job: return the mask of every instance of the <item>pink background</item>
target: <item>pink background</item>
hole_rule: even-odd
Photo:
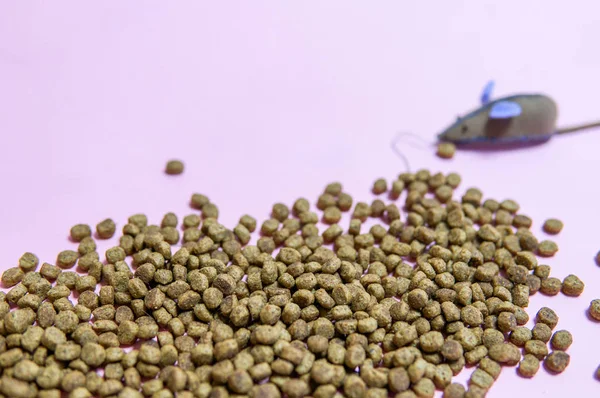
[[[357,200],[371,200],[369,189],[375,177],[394,178],[404,167],[388,146],[397,131],[411,132],[429,140],[458,115],[477,105],[480,92],[487,79],[496,79],[497,96],[519,91],[543,91],[555,97],[561,108],[560,125],[598,119],[600,55],[597,2],[504,1],[360,2],[346,1],[286,2],[271,1],[189,2],[3,2],[0,6],[0,130],[2,154],[0,158],[2,270],[15,265],[22,252],[33,251],[44,261],[54,262],[59,250],[75,247],[66,240],[70,226],[79,222],[94,224],[106,217],[113,217],[121,228],[127,216],[144,211],[156,224],[167,210],[187,215],[187,202],[192,192],[206,192],[220,207],[223,224],[231,226],[244,211],[264,220],[275,200],[290,203],[302,194],[314,201],[326,183],[338,179]],[[459,152],[453,161],[438,160],[431,149],[404,147],[413,167],[462,173],[465,188],[477,185],[489,198],[514,198],[535,221],[533,229],[538,232],[545,217],[559,217],[566,223],[563,233],[556,239],[561,251],[548,262],[559,279],[573,272],[585,280],[586,290],[580,298],[533,296],[529,314],[533,315],[542,304],[555,308],[560,317],[559,328],[572,331],[571,366],[560,376],[551,376],[542,369],[534,380],[520,379],[512,368],[504,371],[488,397],[527,396],[560,397],[576,391],[588,397],[600,394],[600,385],[591,376],[600,362],[600,347],[596,342],[600,327],[586,319],[585,310],[592,299],[600,296],[599,270],[592,260],[598,248],[598,154],[600,130],[560,137],[539,147],[505,152]],[[185,175],[173,178],[161,172],[168,158],[182,158],[186,164]]]

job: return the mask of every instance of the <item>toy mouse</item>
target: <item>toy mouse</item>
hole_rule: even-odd
[[[556,127],[557,113],[557,105],[550,97],[540,94],[517,94],[490,101],[494,84],[491,80],[485,87],[481,96],[481,107],[458,119],[438,136],[438,140],[447,141],[457,144],[539,142],[546,141],[556,135],[600,126],[600,121],[560,129]]]

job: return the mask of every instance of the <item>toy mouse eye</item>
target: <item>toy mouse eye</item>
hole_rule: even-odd
[[[462,125],[461,129],[461,133],[464,134],[466,134],[468,130],[468,129],[467,125]]]

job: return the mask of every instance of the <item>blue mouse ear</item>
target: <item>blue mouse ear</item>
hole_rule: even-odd
[[[520,115],[522,111],[521,107],[518,103],[511,101],[499,101],[492,106],[489,113],[489,117],[495,119],[503,119],[512,118]]]
[[[493,80],[492,80],[487,83],[482,92],[481,97],[481,102],[483,106],[489,102],[490,102],[495,83]]]

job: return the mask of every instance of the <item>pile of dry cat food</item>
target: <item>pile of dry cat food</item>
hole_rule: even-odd
[[[3,272],[2,283],[11,289],[0,297],[0,392],[7,397],[117,397],[317,397],[431,397],[440,389],[446,398],[484,397],[504,367],[517,367],[522,377],[533,377],[542,364],[551,372],[561,372],[569,365],[570,332],[556,329],[558,315],[546,306],[533,315],[526,312],[530,296],[539,291],[547,295],[580,295],[585,285],[573,274],[562,281],[550,276],[550,267],[541,263],[538,257],[551,256],[559,249],[552,241],[538,239],[531,231],[532,220],[520,212],[516,201],[485,199],[479,189],[469,188],[462,197],[452,198],[461,176],[423,171],[402,174],[390,184],[381,178],[371,188],[378,198],[371,203],[357,202],[337,183],[329,184],[314,205],[302,197],[291,206],[275,203],[270,218],[261,223],[246,214],[232,230],[218,223],[219,208],[204,195],[194,194],[190,203],[197,211],[182,218],[168,212],[159,224],[149,224],[146,215],[135,214],[117,229],[122,231],[118,245],[98,254],[95,239],[113,239],[117,224],[109,218],[92,227],[82,224],[71,227],[71,239],[79,243],[77,250],[63,250],[52,263],[42,263],[31,253],[23,254],[17,266]],[[466,367],[474,369],[466,386],[451,381]],[[548,220],[545,230],[557,233],[563,227],[559,220]],[[254,230],[260,231],[261,238],[249,246]],[[344,213],[349,213],[349,225],[340,225]],[[535,327],[526,328],[530,316],[535,317]]]

